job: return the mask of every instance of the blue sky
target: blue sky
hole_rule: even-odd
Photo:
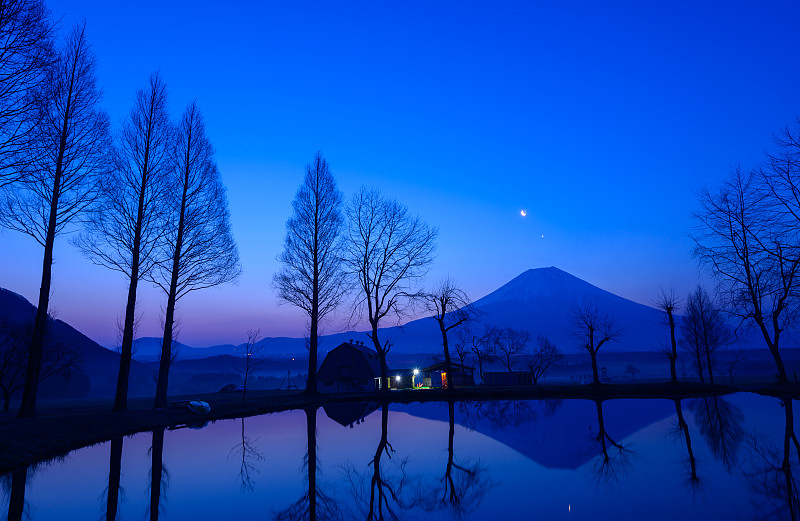
[[[664,2],[406,2],[397,4],[369,2],[104,2],[52,0],[48,3],[64,28],[85,19],[98,60],[98,79],[105,92],[104,104],[116,129],[130,109],[135,93],[157,69],[168,85],[174,116],[196,97],[205,116],[229,196],[234,231],[245,270],[239,284],[198,292],[180,303],[181,341],[195,345],[241,341],[248,328],[260,327],[268,335],[302,336],[305,322],[300,312],[276,304],[270,282],[282,244],[285,223],[305,165],[321,149],[346,196],[362,185],[373,186],[396,198],[440,230],[439,251],[428,282],[450,274],[477,300],[528,268],[554,265],[612,292],[647,305],[663,285],[685,294],[699,280],[689,237],[698,188],[719,183],[733,165],[752,166],[772,147],[771,135],[800,115],[800,58],[796,50],[800,11],[798,2]],[[53,302],[56,314],[107,346],[115,342],[115,318],[124,310],[125,282],[118,274],[93,266],[62,239],[55,251]],[[41,249],[26,237],[6,231],[0,233],[0,284],[35,301],[39,286]],[[162,297],[147,286],[140,292],[141,335],[159,335]]]

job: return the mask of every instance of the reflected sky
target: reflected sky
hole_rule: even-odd
[[[721,398],[674,400],[608,400],[601,403],[585,400],[408,404],[360,406],[334,412],[329,419],[324,409],[294,411],[212,423],[201,429],[165,430],[160,453],[160,433],[141,433],[124,439],[119,467],[114,466],[121,445],[108,442],[73,452],[63,459],[27,469],[22,518],[43,519],[361,519],[372,515],[372,519],[497,519],[507,516],[552,519],[791,519],[797,503],[794,480],[799,466],[793,413],[778,400],[745,393]],[[10,474],[2,478],[2,506],[12,520],[19,516],[20,472],[15,482]],[[389,491],[384,509],[369,508],[370,491]],[[118,490],[118,509],[108,508],[109,490]],[[678,420],[678,410],[685,421],[685,429]]]

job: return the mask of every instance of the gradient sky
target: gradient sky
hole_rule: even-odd
[[[797,49],[800,3],[793,1],[741,2],[623,2],[363,2],[117,2],[50,0],[48,4],[64,29],[84,19],[98,59],[98,79],[105,92],[104,104],[117,130],[150,73],[159,69],[168,86],[174,116],[196,97],[205,117],[229,197],[233,229],[245,271],[238,284],[193,293],[180,303],[181,341],[196,346],[242,341],[247,329],[258,327],[267,335],[303,336],[305,318],[291,307],[277,305],[271,285],[294,195],[302,179],[304,165],[321,149],[347,197],[362,185],[373,186],[398,199],[440,230],[438,255],[428,283],[450,274],[477,300],[527,269],[554,265],[604,289],[649,305],[662,285],[684,294],[699,280],[689,238],[697,188],[719,184],[733,165],[752,166],[772,147],[772,135],[800,115],[800,54]],[[55,314],[106,346],[116,342],[116,321],[123,311],[127,285],[122,275],[90,264],[63,237],[56,242],[52,304]],[[0,284],[36,302],[43,250],[28,237],[0,231]],[[163,297],[147,284],[140,292],[141,336],[159,336]]]

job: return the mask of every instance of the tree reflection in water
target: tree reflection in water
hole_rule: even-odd
[[[9,499],[8,512],[7,517],[8,521],[21,521],[26,511],[28,506],[25,500],[25,495],[29,470],[28,465],[17,469],[10,473],[3,476],[0,480],[0,484]],[[33,475],[33,468],[29,474]],[[29,518],[26,514],[24,518]]]
[[[359,518],[363,518],[368,521],[379,520],[399,521],[404,518],[404,512],[414,507],[416,502],[413,497],[409,497],[410,489],[406,472],[407,460],[394,458],[397,454],[388,440],[388,403],[383,403],[381,409],[381,438],[373,458],[369,464],[372,468],[372,474],[360,472],[354,465],[350,464],[344,467],[345,478],[349,483],[356,507],[360,513]],[[385,455],[387,460],[382,460]],[[385,465],[389,466],[388,470]]]
[[[473,511],[477,508],[493,485],[486,476],[486,468],[480,461],[460,464],[455,462],[454,453],[454,434],[455,430],[454,409],[454,402],[448,402],[449,418],[448,457],[445,473],[440,482],[432,486],[420,489],[419,498],[420,503],[426,511],[431,512],[439,510],[448,509],[457,517]]]
[[[690,400],[688,404],[689,410],[693,412],[696,425],[715,459],[724,464],[729,472],[733,471],[738,461],[738,451],[744,437],[744,415],[740,409],[721,397],[707,397]]]
[[[121,472],[121,462],[123,447],[123,437],[119,436],[112,439],[110,443],[110,452],[109,467],[108,486],[104,493],[106,500],[106,521],[115,521],[118,513],[119,501],[121,490],[120,486]]]
[[[598,430],[597,434],[593,436],[594,441],[600,445],[601,453],[596,462],[594,468],[595,478],[598,485],[611,485],[618,484],[621,479],[629,473],[631,465],[631,459],[634,454],[630,449],[614,440],[606,430],[602,406],[603,401],[598,399],[595,403],[597,412],[598,426]]]
[[[275,517],[276,521],[298,521],[302,520],[315,521],[335,521],[345,519],[336,501],[324,492],[317,479],[317,472],[318,460],[317,456],[316,407],[305,408],[307,433],[307,452],[304,459],[303,468],[306,472],[307,490],[300,498],[284,510],[277,513]]]
[[[687,482],[690,489],[694,492],[700,491],[701,485],[697,472],[697,467],[688,425],[684,418],[681,401],[675,398],[674,401],[678,423],[676,429],[676,434],[684,439],[686,447],[687,456],[689,467],[689,477]]]
[[[791,399],[784,399],[782,403],[785,413],[785,426],[782,448],[759,434],[754,434],[750,437],[749,444],[751,449],[749,460],[744,472],[750,490],[761,498],[754,500],[757,512],[757,520],[789,520],[796,521],[800,516],[800,495],[798,491],[798,478],[800,474],[800,444],[794,430],[793,403]]]
[[[240,487],[242,491],[254,492],[255,488],[253,478],[253,474],[259,472],[256,463],[265,460],[264,456],[257,448],[255,442],[258,440],[253,440],[246,435],[245,426],[245,418],[241,417],[241,442],[236,444],[229,452],[228,459],[232,459],[234,456],[241,457],[240,467],[238,475],[240,482]]]
[[[486,401],[460,402],[460,410],[466,426],[473,430],[477,423],[483,419],[487,420],[493,430],[501,430],[511,427],[518,427],[536,420],[538,416],[537,412],[533,406],[533,402],[525,400],[490,400]],[[544,411],[547,416],[552,415],[560,405],[560,400],[544,400],[545,407]]]
[[[164,428],[160,428],[152,431],[152,443],[150,451],[151,455],[150,486],[150,503],[149,507],[150,521],[157,521],[162,509],[162,501],[165,501],[166,495],[166,491],[169,485],[169,473],[163,464]]]

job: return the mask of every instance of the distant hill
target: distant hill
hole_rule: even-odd
[[[51,324],[50,337],[51,341],[75,347],[79,350],[81,358],[79,373],[87,377],[90,383],[87,394],[93,396],[107,396],[114,395],[119,366],[120,355],[101,346],[65,322],[55,319]],[[8,290],[0,288],[0,323],[4,320],[12,324],[24,324],[33,322],[37,308],[21,296]],[[153,371],[142,365],[134,362],[131,369],[130,394],[150,394],[154,391]],[[68,383],[55,386],[46,382],[42,385],[43,397],[47,397],[47,390],[52,388],[53,393],[61,392],[53,397],[64,397],[63,392]]]
[[[658,351],[667,341],[667,331],[663,323],[663,316],[660,310],[631,301],[599,288],[555,267],[529,269],[493,292],[476,301],[474,305],[481,313],[480,323],[475,326],[479,330],[490,325],[529,330],[533,336],[544,335],[557,344],[564,353],[578,349],[578,344],[570,330],[570,318],[575,305],[588,302],[609,313],[624,332],[619,339],[603,348],[607,351]],[[392,354],[437,353],[441,345],[441,338],[436,321],[429,317],[412,321],[402,326],[381,328],[381,335],[393,342]],[[270,356],[306,356],[306,340],[301,338],[278,337],[261,340]],[[226,354],[239,355],[244,345],[225,344],[203,348],[182,346],[178,356],[181,360]],[[366,332],[350,331],[320,337],[320,348],[323,354],[341,343],[353,339],[369,343]],[[155,360],[156,350],[147,346],[156,345],[160,351],[160,339],[143,338],[136,356],[143,360]]]

